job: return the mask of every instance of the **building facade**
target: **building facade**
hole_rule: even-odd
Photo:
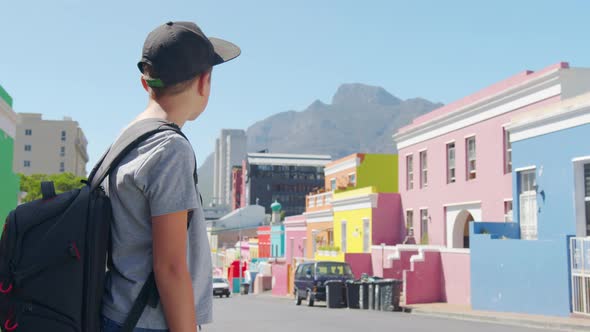
[[[214,160],[214,181],[213,202],[217,205],[231,206],[233,184],[232,171],[234,166],[240,166],[245,158],[247,149],[247,137],[244,130],[230,129],[222,129],[219,137],[216,141]]]
[[[582,93],[590,86],[590,69],[570,68],[567,63],[559,63],[537,72],[525,71],[464,98],[449,104],[420,117],[394,135],[400,158],[400,191],[402,195],[406,222],[413,230],[419,243],[445,246],[451,248],[469,248],[469,224],[473,221],[489,220],[500,221],[513,221],[512,180],[511,176],[513,167],[510,134],[507,127],[513,117]]]
[[[19,179],[13,169],[14,144],[16,132],[16,124],[17,118],[16,113],[12,110],[13,101],[12,97],[0,85],[0,178],[0,229],[2,229],[5,220],[9,212],[17,206],[19,191]]]
[[[88,142],[82,130],[77,122],[68,117],[64,117],[63,120],[43,120],[41,114],[31,113],[18,113],[17,118],[17,123],[14,166],[15,171],[26,175],[37,174],[54,174],[68,172],[82,177],[86,176],[86,165],[88,161],[87,146]]]
[[[238,166],[234,166],[232,169],[232,180],[231,203],[231,207],[230,205],[231,210],[235,210],[241,207],[242,200],[243,178],[242,165]]]
[[[266,207],[266,213],[271,214],[270,206],[275,200],[281,203],[286,216],[298,215],[305,211],[305,196],[310,192],[324,185],[324,166],[331,161],[331,156],[314,155],[279,154],[259,153],[248,153],[244,167],[243,180],[245,184],[245,190],[243,194],[247,205],[257,204]]]
[[[472,303],[474,309],[560,316],[568,316],[573,313],[590,315],[590,290],[587,283],[590,278],[590,242],[587,238],[590,234],[590,146],[584,143],[590,138],[590,92],[514,118],[509,128],[513,152],[513,172],[514,222],[505,224],[479,223],[473,229],[474,243],[471,249],[472,279]]]

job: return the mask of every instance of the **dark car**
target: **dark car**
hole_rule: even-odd
[[[338,262],[321,261],[312,263],[303,263],[298,266],[295,273],[294,288],[295,301],[298,306],[305,298],[308,306],[313,306],[315,301],[326,301],[326,295],[325,282],[331,280],[336,280],[345,281],[354,279],[350,266],[346,263]]]

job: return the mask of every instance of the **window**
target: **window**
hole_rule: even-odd
[[[64,172],[65,171],[65,167],[64,162],[60,162],[60,172]]]
[[[476,141],[475,137],[470,137],[466,139],[466,151],[467,159],[466,157],[467,163],[467,172],[466,176],[467,180],[471,180],[476,178]]]
[[[413,155],[410,155],[406,156],[406,168],[407,186],[407,190],[412,190],[413,188]]]
[[[407,210],[406,213],[406,227],[407,235],[412,236],[413,234],[413,210]]]
[[[347,222],[343,220],[342,222],[341,220],[341,251],[342,253],[346,253],[347,251]]]
[[[334,178],[333,177],[330,181],[330,186],[331,190],[336,190],[336,179]]]
[[[24,167],[30,167],[31,166],[31,162],[27,160],[25,160],[24,163]]]
[[[447,146],[447,183],[453,183],[456,181],[455,172],[455,143],[448,143]]]
[[[65,156],[65,148],[63,145],[60,149],[60,156],[63,157]]]
[[[505,128],[504,131],[504,138],[505,156],[504,154],[505,161],[504,165],[505,171],[506,174],[512,172],[512,149],[510,139],[510,133]]]
[[[25,129],[25,135],[28,136],[32,136],[32,129]]]
[[[420,210],[421,224],[421,230],[420,228],[421,235],[421,239],[420,243],[423,244],[427,244],[429,243],[428,232],[428,210],[426,209],[422,209]]]
[[[67,131],[63,130],[61,132],[61,141],[66,141],[66,132]]]
[[[25,145],[24,148],[25,151],[31,151],[32,147],[31,145]]]
[[[356,186],[356,174],[350,174],[348,177],[349,186],[350,185]]]
[[[426,188],[428,185],[428,181],[427,160],[427,151],[424,151],[420,152],[420,188]]]
[[[535,169],[519,172],[519,180],[520,184],[519,193],[519,205],[520,221],[521,239],[526,239],[528,240],[537,239],[537,212],[536,189],[536,174]]]
[[[513,220],[513,204],[512,200],[510,200],[504,202],[504,221],[507,222],[512,222]]]

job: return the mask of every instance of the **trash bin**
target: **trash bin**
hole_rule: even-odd
[[[240,287],[240,294],[243,295],[247,295],[249,293],[250,285],[249,283],[242,283]]]
[[[330,280],[325,283],[326,291],[326,300],[327,308],[341,308],[345,306],[344,295],[345,297],[344,286],[344,282],[339,280]]]
[[[360,307],[360,292],[361,282],[359,281],[355,281],[351,280],[346,282],[346,300],[348,308],[353,309],[359,309]]]
[[[365,281],[363,281],[359,283],[359,305],[360,309],[364,309],[365,310],[369,309],[369,283]]]
[[[376,308],[376,310],[387,311],[400,311],[400,299],[402,284],[402,280],[390,279],[385,279],[383,280],[375,281],[378,291],[378,295],[376,295],[376,299],[378,299],[379,305],[379,309]]]
[[[375,288],[376,284],[373,282],[369,281],[368,284],[368,309],[371,310],[375,310]]]

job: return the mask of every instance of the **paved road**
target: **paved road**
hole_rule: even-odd
[[[275,331],[286,332],[349,332],[422,331],[451,331],[455,332],[470,331],[485,332],[492,331],[513,332],[538,331],[542,330],[467,321],[424,317],[403,313],[379,312],[359,310],[339,309],[328,309],[324,306],[313,307],[297,306],[289,299],[275,298],[266,295],[258,296],[249,295],[247,296],[233,296],[232,298],[214,299],[214,317],[215,323],[204,327],[203,332],[271,332]]]

